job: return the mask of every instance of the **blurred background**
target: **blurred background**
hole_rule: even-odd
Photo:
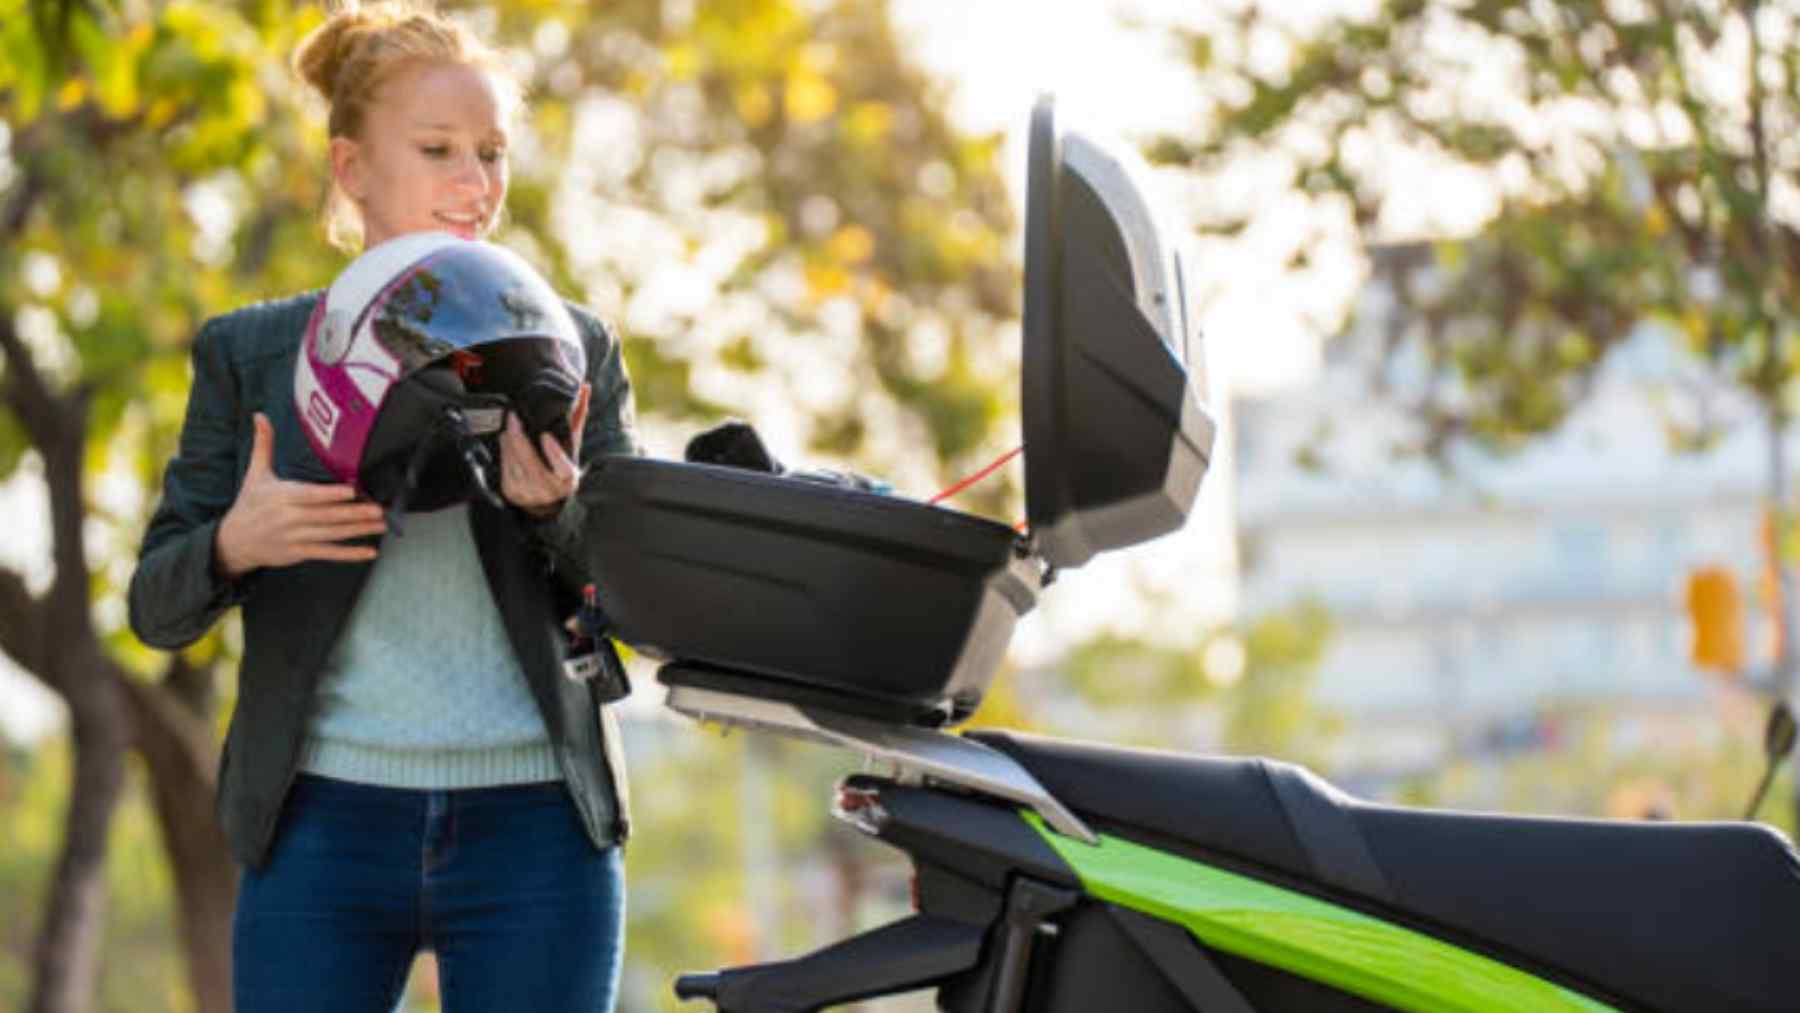
[[[499,239],[620,327],[651,452],[675,457],[690,434],[730,414],[753,420],[785,461],[861,469],[922,500],[1016,446],[1023,134],[1034,94],[1054,90],[1070,120],[1140,151],[1167,223],[1197,258],[1210,401],[1225,425],[1200,504],[1186,530],[1064,576],[1028,618],[977,722],[1161,748],[1266,755],[1304,763],[1363,797],[1414,804],[1639,819],[1739,819],[1762,772],[1764,716],[1792,679],[1794,402],[1800,274],[1800,0],[1348,0],[1033,2],[1022,0],[523,0],[446,6],[502,44],[532,92]],[[323,242],[324,121],[285,64],[320,9],[274,1],[0,0],[0,969],[0,1009],[225,1011],[232,869],[210,811],[218,743],[234,694],[236,619],[173,658],[135,643],[122,596],[185,406],[190,338],[208,314],[326,284],[348,260]],[[671,1010],[674,973],[795,953],[895,916],[907,905],[906,869],[825,814],[830,784],[858,761],[818,747],[705,731],[664,711],[648,665],[626,710],[635,809],[624,1011]],[[1023,516],[1018,464],[956,498],[956,508],[1011,522]],[[1761,816],[1792,832],[1795,790],[1782,773]],[[421,960],[406,1006],[436,1009],[435,972]]]

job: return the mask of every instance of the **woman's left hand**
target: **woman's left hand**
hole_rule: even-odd
[[[581,387],[570,416],[570,430],[573,436],[573,456],[549,433],[540,434],[538,451],[534,451],[516,415],[509,413],[500,445],[503,498],[535,517],[544,518],[556,513],[567,498],[575,492],[580,478],[579,449],[588,411],[591,386],[585,382]]]

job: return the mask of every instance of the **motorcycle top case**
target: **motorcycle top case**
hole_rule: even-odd
[[[819,706],[910,724],[937,725],[963,720],[976,709],[1003,658],[1017,620],[1034,606],[1048,570],[1078,567],[1099,552],[1144,542],[1183,525],[1207,468],[1216,427],[1201,400],[1200,344],[1178,255],[1164,243],[1140,193],[1121,161],[1082,134],[1060,131],[1047,97],[1033,111],[1028,164],[1022,384],[1028,531],[917,501],[721,466],[625,457],[604,458],[585,494],[589,507],[584,549],[614,636],[655,657],[683,661],[686,673],[713,671],[736,693]]]

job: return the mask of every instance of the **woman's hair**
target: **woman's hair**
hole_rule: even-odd
[[[521,99],[521,84],[496,51],[461,24],[433,10],[423,0],[341,0],[329,17],[298,44],[292,62],[296,73],[328,103],[328,136],[360,139],[366,114],[381,86],[399,72],[422,61],[465,64],[489,72],[509,113]],[[359,210],[333,181],[325,215],[328,237],[334,245],[355,253],[363,235]]]

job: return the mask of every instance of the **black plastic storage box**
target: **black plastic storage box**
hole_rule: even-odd
[[[1099,551],[1135,544],[1177,529],[1185,521],[1209,461],[1215,426],[1199,396],[1199,341],[1188,310],[1180,259],[1162,241],[1141,194],[1119,161],[1080,133],[1060,133],[1049,98],[1032,111],[1026,219],[1022,395],[1028,531],[915,501],[724,467],[624,457],[596,461],[586,551],[616,637],[655,657],[684,663],[664,670],[663,679],[911,724],[939,725],[961,721],[976,709],[1003,658],[1017,619],[1032,608],[1049,572],[1081,565]]]

